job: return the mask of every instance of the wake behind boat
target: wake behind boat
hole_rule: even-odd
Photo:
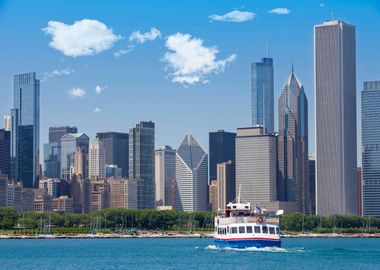
[[[279,216],[283,214],[283,210],[273,211],[267,211],[258,207],[252,208],[250,203],[240,203],[240,195],[236,202],[231,202],[227,204],[225,213],[222,214],[215,217],[215,227],[214,244],[220,247],[243,248],[254,247],[258,248],[269,247],[281,247],[281,241],[279,223]]]

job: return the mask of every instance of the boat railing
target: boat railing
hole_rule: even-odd
[[[253,223],[258,221],[258,217],[254,216],[239,216],[235,217],[217,217],[217,224],[222,225],[228,225],[234,223]],[[279,219],[276,217],[263,217],[263,222],[268,223],[278,223]]]

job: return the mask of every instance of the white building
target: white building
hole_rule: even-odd
[[[103,145],[101,141],[97,138],[95,138],[91,143],[89,151],[89,177],[92,179],[101,179],[105,178],[105,154]]]
[[[177,151],[176,156],[176,181],[177,185],[176,200],[176,209],[187,212],[200,211],[206,211],[208,208],[207,192],[208,194],[208,156],[195,139],[191,135],[187,135],[182,142]]]
[[[52,198],[56,198],[59,197],[60,190],[60,180],[58,179],[49,178],[47,179],[43,179],[39,180],[39,187],[40,189],[44,189],[48,195],[49,194]]]
[[[164,148],[160,148],[155,151],[155,172],[156,204],[157,206],[168,205],[172,205],[171,196],[172,192],[171,187],[172,187],[172,183],[175,179],[176,161],[176,151],[169,146],[165,146]]]

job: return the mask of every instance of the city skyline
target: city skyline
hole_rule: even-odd
[[[109,131],[125,132],[139,120],[151,120],[156,123],[157,145],[178,145],[183,134],[192,133],[207,150],[208,146],[208,132],[220,129],[236,133],[236,128],[250,125],[250,64],[266,56],[268,40],[270,57],[274,59],[275,78],[274,99],[278,98],[283,81],[287,78],[289,68],[293,61],[297,74],[303,79],[310,106],[309,131],[310,153],[314,153],[313,98],[312,29],[314,25],[331,18],[331,11],[338,18],[355,25],[358,33],[357,52],[357,96],[363,81],[376,79],[377,55],[374,54],[378,38],[371,35],[372,25],[379,21],[379,5],[372,1],[368,1],[368,7],[356,2],[345,3],[343,8],[342,1],[318,3],[309,3],[301,8],[291,2],[283,1],[281,6],[290,10],[288,14],[275,14],[267,12],[280,4],[274,1],[263,3],[244,3],[244,7],[225,2],[215,7],[195,2],[195,6],[199,12],[190,20],[192,25],[185,23],[180,27],[172,27],[170,18],[160,22],[156,15],[149,21],[142,23],[131,15],[126,25],[119,23],[117,14],[113,19],[109,15],[116,6],[108,5],[103,12],[104,5],[95,1],[92,8],[85,12],[76,11],[69,16],[56,13],[60,9],[75,9],[76,4],[57,1],[54,7],[46,2],[38,3],[30,8],[37,8],[43,5],[46,11],[37,19],[28,12],[31,23],[26,26],[19,23],[10,26],[17,17],[14,12],[28,8],[29,3],[22,7],[8,1],[0,1],[0,20],[4,27],[2,34],[6,36],[8,29],[21,33],[29,40],[28,45],[28,55],[24,54],[25,43],[19,42],[18,38],[4,41],[0,54],[6,61],[10,57],[4,53],[12,48],[20,54],[1,68],[2,92],[0,102],[0,114],[9,114],[12,102],[12,75],[35,70],[41,82],[41,144],[48,142],[48,126],[74,125],[94,139],[96,132]],[[178,32],[202,40],[205,48],[217,47],[219,51],[214,62],[224,65],[217,75],[207,74],[201,78],[210,82],[185,87],[179,83],[172,83],[173,77],[166,78],[165,68],[167,61],[162,60],[167,52],[173,52],[166,45],[168,38]],[[53,37],[40,29],[48,27],[48,21],[55,21],[70,25],[85,19],[97,20],[112,30],[115,37],[124,36],[124,40],[118,40],[112,48],[91,56],[67,56],[48,45]],[[238,23],[219,21],[227,18],[222,16],[233,10],[255,13],[254,19]],[[140,4],[123,4],[117,6],[128,14],[134,9],[142,11]],[[286,35],[275,28],[278,24],[296,33],[294,40],[289,41]],[[209,109],[212,100],[222,104],[231,104],[228,114],[221,108]],[[129,45],[133,45],[133,51],[117,58],[113,54],[123,49],[127,50]],[[148,81],[142,79],[145,73],[137,64],[150,65]],[[197,104],[199,108],[191,119],[187,116],[192,104]],[[186,18],[187,3],[175,11],[182,17]],[[86,91],[85,97],[69,98],[69,89],[73,94],[80,95],[82,90]],[[179,113],[173,115],[168,109],[159,111],[161,106],[170,106]],[[358,9],[365,12],[371,20],[364,20],[359,17]],[[228,40],[220,35],[225,27],[230,30]],[[157,6],[157,12],[173,15],[172,10],[164,11]],[[133,44],[129,44],[130,36],[136,31],[141,31],[134,35]],[[131,99],[137,100],[127,106],[121,104]],[[147,105],[148,110],[142,110],[135,107]],[[153,27],[160,32],[161,39],[156,31],[150,31]],[[360,150],[357,158],[360,165]],[[234,61],[229,57],[236,54]],[[178,125],[181,118],[186,120]],[[373,59],[369,64],[365,59]],[[70,107],[69,111],[65,110],[66,105]],[[302,25],[295,23],[302,20]]]

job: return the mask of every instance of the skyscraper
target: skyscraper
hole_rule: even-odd
[[[11,136],[10,131],[8,131],[4,129],[0,129],[0,174],[4,174],[8,175],[9,178],[10,176],[10,154],[11,140]]]
[[[236,190],[235,169],[235,165],[232,161],[228,161],[223,163],[217,164],[217,176],[218,188],[218,192],[217,201],[218,199],[217,207],[223,211],[225,211],[226,205],[231,202],[236,198]]]
[[[363,216],[380,217],[380,105],[380,81],[371,81],[369,82],[364,82],[364,87],[362,93],[361,104],[362,114],[361,112],[362,120],[362,210]]]
[[[95,138],[91,143],[89,153],[89,174],[88,174],[91,179],[101,179],[105,178],[105,153],[104,149],[103,144],[98,138]]]
[[[137,180],[138,202],[138,209],[149,208],[155,208],[155,167],[154,169],[155,161],[155,127],[153,122],[142,122],[138,123],[135,128],[131,128],[129,132],[129,178],[133,178]]]
[[[12,117],[12,149],[11,153],[12,157],[12,170],[14,174],[12,177],[22,181],[24,187],[29,188],[35,187],[40,176],[39,147],[39,139],[40,135],[39,131],[40,119],[40,81],[36,77],[36,73],[32,72],[14,76],[14,107],[11,111]]]
[[[316,184],[315,165],[315,156],[310,156],[309,159],[309,188],[311,203],[311,210],[312,210],[311,214],[314,215],[315,215],[316,211]]]
[[[265,133],[270,134],[274,132],[274,78],[273,59],[268,57],[263,58],[261,62],[252,63],[251,68],[252,97],[252,127],[263,127]]]
[[[61,179],[70,180],[75,170],[82,172],[82,175],[86,171],[84,167],[88,167],[84,165],[88,162],[85,160],[81,160],[81,162],[78,162],[79,156],[81,156],[80,159],[83,159],[82,154],[88,155],[89,147],[89,138],[86,134],[82,133],[69,133],[62,136],[61,141]],[[79,169],[78,164],[76,169],[75,167],[75,163],[81,164]],[[83,175],[81,176],[85,178],[87,176]]]
[[[11,116],[7,115],[5,115],[4,118],[4,124],[3,128],[7,131],[11,131],[11,124],[12,126],[11,122],[12,124]]]
[[[62,136],[68,133],[77,133],[77,127],[73,126],[59,126],[55,127],[49,127],[49,143],[56,142],[60,143]]]
[[[101,141],[104,147],[105,155],[105,165],[116,165],[117,167],[122,169],[122,177],[129,177],[129,162],[128,158],[129,150],[129,133],[111,132],[105,132],[103,133],[97,133],[96,137]]]
[[[171,196],[172,192],[171,187],[172,187],[172,183],[176,178],[175,174],[176,166],[176,150],[171,148],[171,147],[166,145],[164,148],[160,148],[155,150],[155,172],[156,204],[157,206],[162,205],[172,205]]]
[[[176,209],[187,212],[200,211],[206,211],[208,208],[208,157],[207,155],[192,135],[186,135],[179,147],[176,154],[176,183],[177,187],[176,198]]]
[[[278,121],[279,125],[278,138],[278,162],[279,170],[277,191],[279,200],[284,201],[290,201],[297,202],[298,210],[305,214],[311,214],[311,206],[309,185],[308,156],[308,102],[301,82],[294,73],[292,67],[292,72],[288,79],[285,83],[281,92],[278,102]]]
[[[219,130],[216,132],[209,132],[209,160],[210,158],[209,165],[209,177],[210,181],[217,179],[217,164],[229,161],[235,162],[235,145],[236,133],[228,132],[223,131],[225,130]]]
[[[357,161],[356,138],[356,68],[355,27],[338,20],[323,22],[325,23],[314,26],[315,90],[316,144],[316,172],[317,198],[316,202],[317,214],[321,215],[342,214],[357,214],[357,180],[356,173]]]

